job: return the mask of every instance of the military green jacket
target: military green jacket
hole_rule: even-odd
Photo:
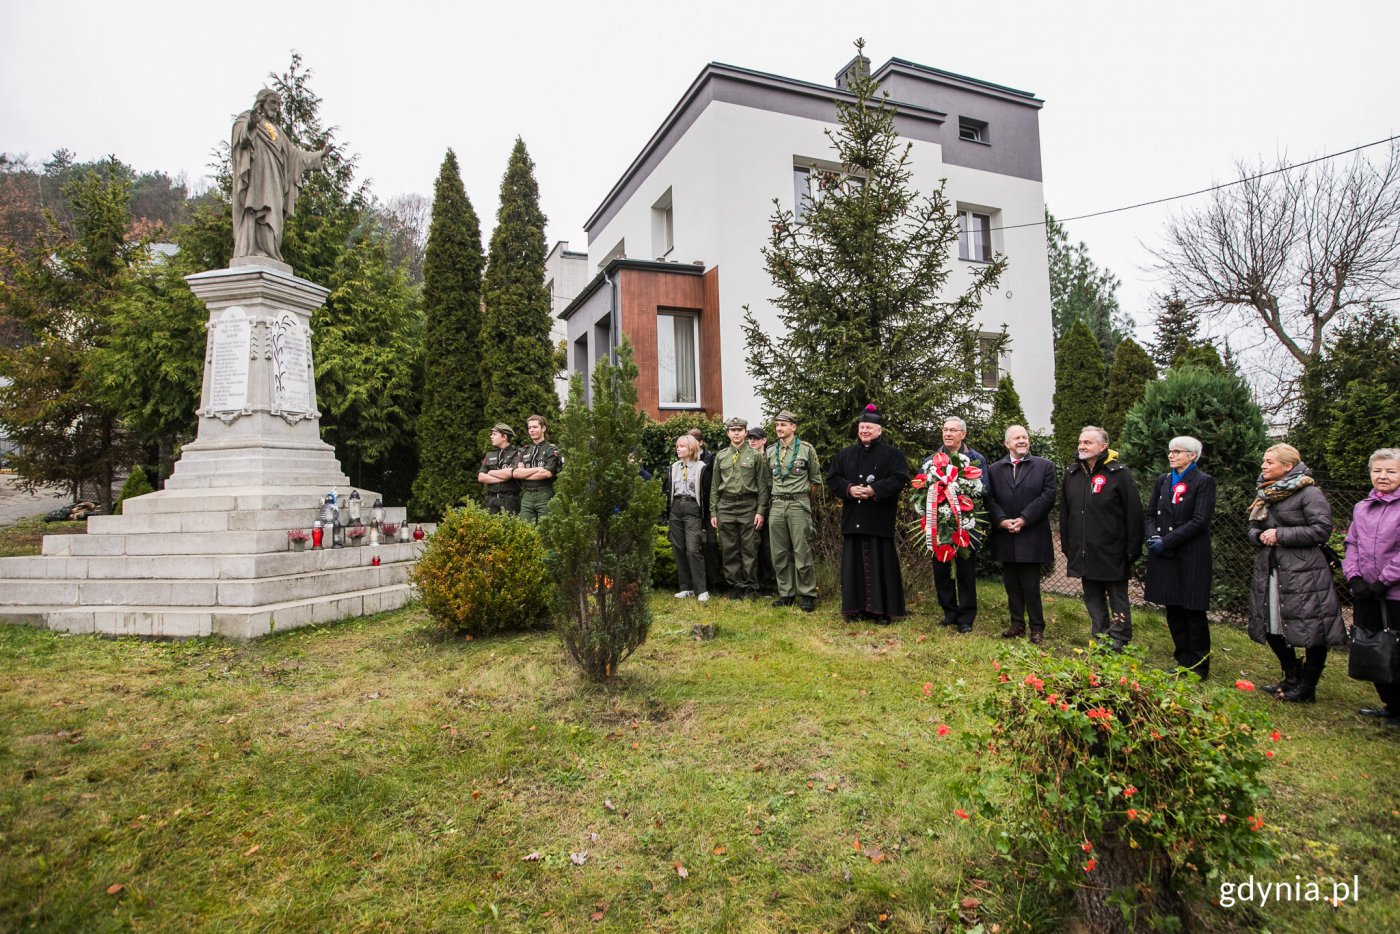
[[[731,446],[716,452],[712,466],[712,480],[710,498],[710,515],[717,516],[722,495],[753,495],[757,497],[755,512],[767,515],[770,501],[770,471],[765,457],[744,443],[738,448]]]
[[[554,475],[551,480],[521,480],[520,483],[524,490],[541,489],[552,489],[554,482],[563,466],[563,459],[558,447],[546,439],[543,443],[526,445],[520,449],[520,458],[517,467],[542,468],[548,470]]]
[[[811,484],[822,482],[822,473],[814,448],[806,442],[794,437],[794,444],[784,447],[781,442],[771,445],[766,452],[771,478],[771,494],[788,496],[809,493]]]
[[[492,448],[482,459],[480,472],[487,472],[519,466],[521,450],[513,445],[508,445],[505,449]],[[513,479],[493,484],[483,484],[486,494],[496,493],[501,494],[518,494],[522,488],[519,481]]]

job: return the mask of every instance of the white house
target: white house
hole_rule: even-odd
[[[836,127],[835,101],[855,99],[842,85],[854,59],[830,87],[715,63],[706,66],[585,224],[591,279],[558,315],[567,325],[570,371],[587,370],[626,334],[637,351],[639,405],[658,419],[687,409],[757,419],[765,416],[744,359],[743,306],[748,305],[760,322],[779,328],[772,284],[761,263],[775,197],[792,209],[805,193],[810,167],[837,168],[825,131]],[[984,368],[983,384],[994,389],[999,371],[1012,373],[1032,428],[1048,427],[1053,389],[1053,352],[1038,122],[1042,102],[1031,94],[895,58],[873,73],[897,108],[897,131],[912,144],[912,185],[928,193],[944,178],[963,225],[963,237],[951,260],[969,271],[998,252],[1008,257],[1007,274],[981,310],[979,322],[989,334],[1008,325],[1009,352]]]

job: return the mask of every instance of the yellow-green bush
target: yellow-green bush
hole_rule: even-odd
[[[549,622],[554,590],[545,566],[545,554],[534,527],[512,515],[490,515],[474,503],[448,511],[411,573],[427,611],[446,629],[475,636],[534,627]]]

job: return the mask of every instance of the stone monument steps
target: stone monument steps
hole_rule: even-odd
[[[236,579],[149,578],[145,579],[117,578],[102,579],[0,578],[0,610],[8,606],[23,605],[103,607],[125,605],[145,605],[169,607],[243,607],[322,597],[329,594],[407,584],[413,549],[400,560],[372,566],[367,554],[363,564],[273,576]],[[10,570],[0,563],[0,574]]]
[[[243,607],[203,607],[143,605],[72,606],[31,605],[0,608],[0,622],[29,625],[76,633],[93,633],[176,639],[216,635],[241,640],[263,636],[307,625],[329,623],[349,617],[369,615],[400,608],[412,599],[413,593],[407,582],[326,595],[314,598]]]
[[[54,555],[0,559],[0,580],[33,579],[103,580],[192,579],[222,580],[282,576],[369,565],[376,553],[384,563],[416,559],[421,544],[415,542],[342,548],[308,549],[301,551],[286,550],[285,539],[282,551],[262,554],[170,555],[135,556],[127,555],[68,557]],[[6,602],[4,594],[0,591],[0,602]]]

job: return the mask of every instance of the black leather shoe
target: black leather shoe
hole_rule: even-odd
[[[1009,639],[1018,638],[1024,635],[1026,631],[1024,625],[1018,625],[1013,623],[1001,634],[1001,638]]]
[[[1364,707],[1357,710],[1360,715],[1366,717],[1400,719],[1400,713],[1391,712],[1388,708],[1382,708]]]
[[[973,628],[971,624],[958,624],[957,628],[957,632],[961,634],[973,632],[972,631]]]
[[[1030,629],[1029,640],[1033,645],[1041,645],[1044,641],[1044,633],[1043,629]]]
[[[803,596],[800,600],[800,610],[804,612],[814,612],[815,608],[815,599],[810,596]]]
[[[771,602],[771,607],[790,607],[796,602],[795,597],[789,596],[784,597],[779,597]]]

